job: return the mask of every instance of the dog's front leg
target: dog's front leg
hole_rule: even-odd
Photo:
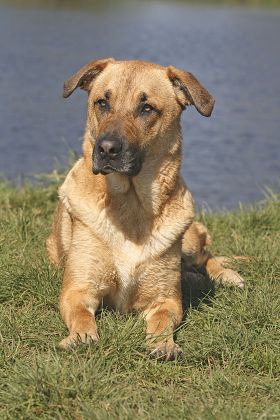
[[[137,294],[137,299],[134,303],[134,309],[143,312],[146,322],[147,344],[149,353],[155,358],[163,360],[171,360],[175,359],[183,353],[180,347],[174,342],[173,335],[174,329],[180,324],[183,314],[181,290],[181,241],[178,241],[163,255],[158,258],[157,260],[153,259],[139,268],[140,277]]]
[[[66,349],[81,343],[89,344],[98,340],[97,328],[95,318],[95,313],[99,305],[100,301],[99,297],[94,292],[90,290],[90,287],[86,288],[80,288],[72,287],[64,291],[62,291],[60,299],[60,309],[61,315],[69,331],[69,335],[59,343],[59,348]]]
[[[168,361],[176,359],[183,353],[180,347],[174,342],[173,335],[174,330],[180,323],[182,319],[182,304],[180,299],[170,298],[163,302],[159,303],[145,311],[147,339],[147,343],[149,354],[157,359]]]
[[[89,230],[80,225],[78,229],[74,229],[73,238],[68,257],[66,263],[62,288],[60,298],[60,309],[61,315],[69,331],[69,336],[62,340],[59,344],[60,348],[66,349],[77,344],[82,343],[90,344],[90,343],[98,340],[97,328],[95,318],[95,313],[99,306],[102,300],[109,292],[114,285],[113,277],[114,271],[111,265],[106,248],[95,238],[90,234]]]

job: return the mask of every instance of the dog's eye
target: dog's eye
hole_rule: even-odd
[[[143,105],[143,106],[141,110],[141,113],[146,114],[147,114],[153,111],[154,109],[151,105],[147,104]]]
[[[95,102],[95,106],[96,105],[103,111],[107,110],[109,108],[109,104],[108,104],[107,100],[103,99],[99,99]]]

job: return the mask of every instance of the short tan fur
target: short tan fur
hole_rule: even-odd
[[[147,326],[147,344],[150,354],[169,361],[181,354],[181,350],[173,339],[173,331],[180,323],[183,315],[181,289],[181,261],[183,257],[186,267],[192,265],[203,266],[211,278],[225,284],[243,286],[243,280],[237,273],[221,265],[205,248],[210,239],[205,227],[194,221],[194,208],[192,196],[180,174],[182,151],[182,137],[179,117],[186,106],[193,105],[203,116],[210,116],[214,105],[214,99],[195,77],[189,73],[171,66],[165,67],[142,61],[116,61],[111,58],[88,63],[64,84],[64,97],[69,97],[78,86],[88,92],[88,108],[83,147],[83,157],[75,163],[59,190],[59,201],[55,212],[51,235],[46,242],[50,261],[65,268],[60,300],[60,309],[62,317],[69,330],[69,336],[61,341],[60,346],[64,348],[83,342],[98,341],[95,313],[103,302],[122,312],[137,311],[144,315]],[[123,150],[114,153],[115,137],[120,139],[118,145]],[[110,154],[105,164],[104,151],[106,146]]]

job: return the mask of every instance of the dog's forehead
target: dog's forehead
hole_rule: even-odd
[[[138,61],[125,61],[123,62],[117,62],[109,64],[96,80],[95,89],[102,90],[102,89],[114,92],[114,91],[131,93],[144,92],[151,95],[161,92],[161,94],[172,92],[172,87],[167,75],[166,69],[161,66],[146,62]]]

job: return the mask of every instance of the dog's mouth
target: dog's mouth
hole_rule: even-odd
[[[130,176],[135,176],[140,172],[141,168],[141,162],[138,160],[130,164],[126,163],[122,165],[114,165],[109,163],[105,164],[101,164],[94,159],[93,158],[93,163],[92,170],[93,174],[97,175],[98,174],[107,175],[114,172],[119,173],[123,175]]]
[[[94,164],[93,163],[92,171],[95,175],[99,174],[106,175],[113,172],[118,172],[118,169],[113,167],[112,165],[108,164],[103,166],[101,170],[101,168],[95,168]]]

